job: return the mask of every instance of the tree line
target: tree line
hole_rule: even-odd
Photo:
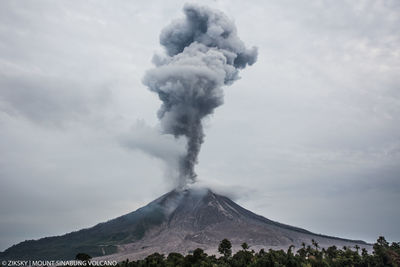
[[[242,249],[232,255],[232,245],[230,241],[225,239],[220,242],[218,247],[218,251],[221,255],[220,257],[206,254],[201,248],[197,248],[192,252],[185,256],[179,253],[170,253],[166,256],[158,253],[153,253],[142,260],[132,261],[127,260],[118,264],[121,267],[192,267],[202,267],[227,266],[240,267],[244,266],[257,267],[332,267],[341,267],[345,266],[360,267],[367,267],[378,266],[376,267],[396,266],[400,267],[400,242],[394,242],[390,244],[386,241],[384,237],[379,237],[373,247],[372,253],[370,253],[364,248],[360,249],[358,245],[353,247],[345,246],[341,248],[334,246],[326,248],[320,248],[319,244],[314,240],[312,240],[312,245],[306,245],[303,243],[301,248],[295,251],[294,246],[290,246],[287,250],[274,250],[270,249],[266,251],[262,249],[256,253],[246,242],[241,245]]]

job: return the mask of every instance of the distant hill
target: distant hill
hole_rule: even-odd
[[[142,258],[154,252],[167,253],[171,252],[188,253],[199,247],[212,254],[222,239],[227,238],[231,241],[234,249],[238,249],[243,242],[247,242],[253,249],[270,248],[286,248],[292,244],[299,248],[302,243],[310,244],[313,238],[322,248],[333,245],[340,246],[352,246],[356,245],[370,249],[370,245],[360,240],[351,240],[315,234],[306,230],[273,221],[251,212],[243,208],[228,198],[214,193],[208,189],[191,189],[189,190],[173,190],[143,207],[133,212],[90,228],[66,234],[62,236],[47,237],[42,239],[25,241],[11,247],[0,253],[0,260],[12,259],[49,260],[73,259],[77,253],[83,252],[95,257],[119,260]]]

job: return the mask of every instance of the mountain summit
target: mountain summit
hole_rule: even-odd
[[[227,237],[232,243],[234,251],[244,242],[248,243],[254,250],[271,248],[280,249],[293,245],[299,248],[302,243],[311,244],[312,239],[318,242],[321,247],[325,247],[333,245],[340,246],[357,246],[369,248],[369,245],[362,241],[345,239],[315,234],[306,230],[273,221],[253,213],[241,207],[227,197],[215,193],[208,189],[189,189],[185,190],[174,190],[164,195],[145,206],[133,212],[90,228],[58,236],[26,241],[20,243],[9,248],[0,254],[0,259],[41,259],[73,259],[77,253],[83,252],[95,257],[118,260],[142,258],[152,253],[157,252],[168,254],[170,252],[189,253],[197,248],[203,248],[207,253],[216,254],[219,241]]]

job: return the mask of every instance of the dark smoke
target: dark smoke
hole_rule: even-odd
[[[187,136],[187,153],[180,159],[179,174],[180,187],[190,182],[194,182],[196,177],[194,169],[204,136],[202,120],[205,116],[212,114],[214,109],[223,104],[223,95],[222,86],[231,84],[238,79],[238,70],[254,63],[257,57],[257,51],[255,47],[247,49],[242,41],[238,38],[235,25],[221,12],[205,7],[187,3],[183,8],[186,18],[175,21],[163,29],[160,36],[160,43],[165,47],[166,56],[156,56],[152,59],[157,68],[147,71],[143,81],[151,91],[156,92],[163,103],[158,113],[164,133],[171,134],[176,137]]]

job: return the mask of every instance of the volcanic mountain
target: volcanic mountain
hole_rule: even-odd
[[[69,233],[62,236],[49,237],[36,240],[25,241],[11,247],[0,253],[0,260],[9,259],[37,259],[44,260],[73,259],[77,253],[81,252],[103,259],[121,260],[142,258],[154,252],[164,253],[175,252],[186,254],[200,247],[210,254],[216,254],[219,241],[226,238],[232,242],[234,252],[244,242],[248,243],[254,250],[271,248],[276,249],[287,248],[290,244],[300,248],[301,243],[310,244],[313,238],[322,248],[333,245],[340,246],[358,246],[370,249],[370,245],[362,241],[345,239],[315,234],[306,230],[273,221],[244,209],[227,197],[214,193],[208,189],[189,189],[187,190],[174,190],[164,195],[145,206],[133,212],[87,229]]]

